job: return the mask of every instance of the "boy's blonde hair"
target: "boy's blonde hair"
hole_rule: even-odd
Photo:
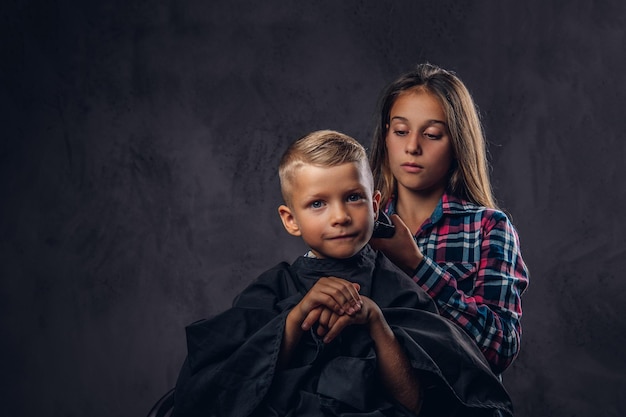
[[[348,163],[359,163],[373,188],[373,178],[368,163],[368,159],[366,151],[360,143],[348,135],[332,130],[319,130],[311,133],[293,142],[282,155],[279,166],[279,175],[283,199],[287,205],[291,205],[291,190],[297,170],[306,164],[320,167],[332,167]]]

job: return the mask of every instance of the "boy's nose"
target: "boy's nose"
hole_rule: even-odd
[[[338,205],[332,208],[331,220],[333,225],[340,224],[344,224],[349,223],[351,218],[350,217],[348,212],[346,209],[343,205]]]

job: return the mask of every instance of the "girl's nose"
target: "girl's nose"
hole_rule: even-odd
[[[421,150],[421,145],[419,135],[416,133],[411,133],[407,139],[406,144],[405,152],[412,155],[417,154],[421,154],[422,148]]]

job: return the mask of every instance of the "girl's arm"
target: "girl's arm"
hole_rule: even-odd
[[[466,293],[458,289],[456,277],[426,256],[414,271],[414,280],[424,288],[436,301],[442,316],[446,317],[460,325],[474,339],[496,373],[501,373],[510,365],[519,351],[521,330],[520,319],[522,314],[521,301],[521,294],[528,285],[528,272],[520,254],[518,236],[511,224],[503,213],[496,212],[491,216],[483,217],[480,260],[475,271],[467,271],[469,279],[475,279],[471,292]]]
[[[501,373],[509,366],[518,353],[521,330],[520,319],[522,313],[520,296],[528,284],[528,272],[520,254],[518,237],[513,227],[504,214],[500,212],[491,212],[492,216],[485,216],[481,226],[482,236],[480,260],[476,271],[467,271],[476,275],[472,291],[466,294],[457,287],[457,279],[433,260],[422,255],[408,228],[396,214],[390,217],[396,227],[396,235],[390,239],[374,239],[370,242],[374,248],[380,250],[425,289],[436,302],[441,314],[459,325],[474,339],[496,373]]]

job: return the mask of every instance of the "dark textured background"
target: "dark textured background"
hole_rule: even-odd
[[[0,349],[2,414],[20,416],[142,416],[174,382],[185,353],[184,325],[228,307],[233,296],[264,269],[302,253],[302,245],[283,231],[275,208],[281,203],[275,166],[287,143],[312,130],[331,128],[349,133],[368,146],[376,100],[384,85],[416,63],[427,60],[456,71],[469,87],[481,109],[490,146],[497,197],[518,228],[532,283],[524,298],[523,352],[504,378],[520,417],[555,416],[626,416],[626,310],[621,302],[626,298],[625,143],[626,4],[622,0],[557,2],[544,0],[488,2],[428,1],[205,2],[201,1],[48,1],[4,1],[0,7],[1,129],[0,154]]]

